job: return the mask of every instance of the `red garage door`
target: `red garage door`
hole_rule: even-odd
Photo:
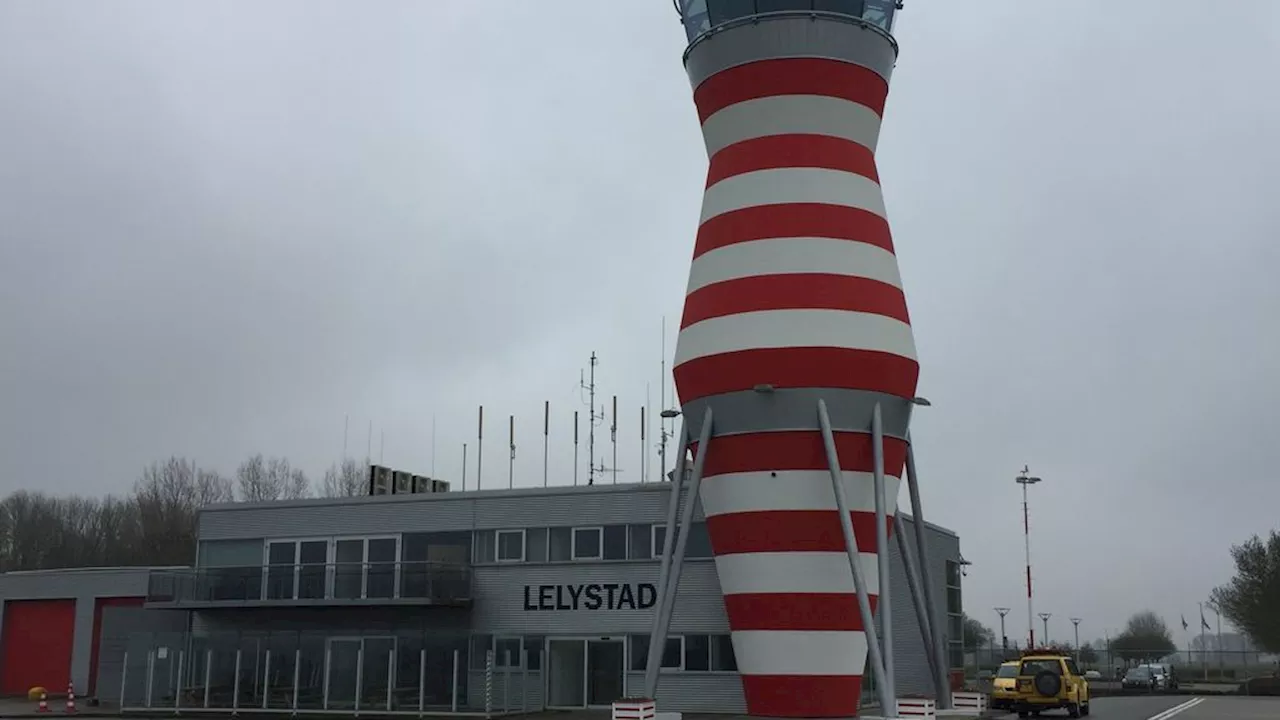
[[[4,602],[3,628],[0,632],[0,695],[24,695],[30,687],[40,685],[60,693],[69,683],[74,630],[76,604],[74,600],[17,600]]]

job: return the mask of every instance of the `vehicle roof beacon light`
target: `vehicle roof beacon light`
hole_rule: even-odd
[[[698,419],[710,408],[714,417],[700,489],[749,715],[780,717],[848,717],[857,715],[864,671],[878,666],[877,633],[887,636],[893,623],[867,623],[862,612],[878,603],[885,566],[877,556],[886,519],[892,523],[907,447],[907,425],[917,394],[918,362],[874,153],[898,47],[891,33],[897,3],[887,0],[791,0],[756,3],[739,0],[676,0],[689,44],[683,57],[710,162],[672,372],[691,439],[699,437]],[[892,641],[884,637],[883,666],[892,692]],[[847,504],[853,524],[847,535],[838,507]],[[889,617],[888,587],[879,614]]]

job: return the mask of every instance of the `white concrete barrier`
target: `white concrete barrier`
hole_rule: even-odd
[[[955,692],[953,695],[953,707],[958,710],[962,709],[980,714],[987,710],[988,702],[987,695],[982,693],[968,692]]]
[[[897,703],[897,710],[896,717],[929,720],[936,720],[937,716],[936,704],[934,700],[913,698],[898,698]]]
[[[655,702],[650,699],[620,699],[612,704],[612,720],[656,720]]]

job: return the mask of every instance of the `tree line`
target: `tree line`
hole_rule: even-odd
[[[128,494],[99,497],[49,495],[20,489],[0,501],[0,572],[76,567],[191,565],[195,557],[198,510],[213,503],[254,502],[311,497],[344,497],[364,494],[366,486],[366,466],[349,459],[327,468],[318,484],[283,458],[253,455],[240,464],[231,477],[198,466],[186,458],[174,457],[146,466]]]

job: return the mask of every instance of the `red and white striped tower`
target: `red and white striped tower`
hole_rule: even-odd
[[[684,0],[680,11],[691,43],[684,55],[710,163],[674,366],[675,381],[691,437],[699,437],[698,421],[709,407],[714,416],[700,491],[750,715],[841,718],[856,715],[869,648],[816,409],[821,399],[828,409],[867,595],[874,609],[880,586],[873,477],[872,415],[881,413],[888,517],[891,522],[906,451],[907,425],[918,376],[915,347],[874,158],[897,45],[890,33],[895,4],[884,0]]]

